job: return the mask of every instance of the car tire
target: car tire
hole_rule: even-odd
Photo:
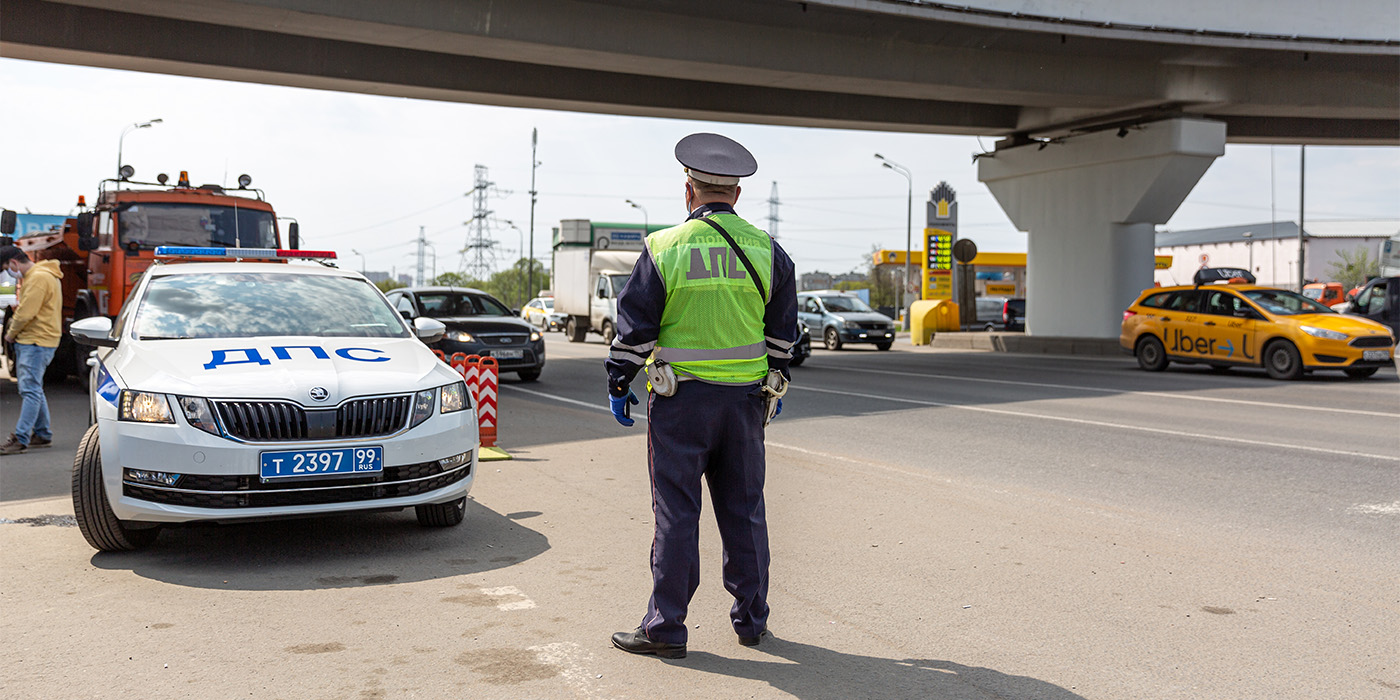
[[[1372,376],[1378,371],[1379,367],[1363,367],[1361,368],[1346,368],[1344,371],[1349,378],[1362,379]]]
[[[543,370],[537,369],[532,370],[522,370],[516,373],[522,382],[531,382],[536,381],[540,376]]]
[[[887,351],[891,349],[892,343],[887,342],[885,343],[877,343],[876,346],[877,350],[882,351]]]
[[[1263,359],[1265,368],[1270,377],[1280,380],[1295,380],[1301,377],[1303,373],[1303,367],[1300,354],[1296,347],[1290,342],[1286,340],[1277,340],[1264,348]]]
[[[159,533],[159,527],[137,528],[131,527],[116,517],[108,500],[103,480],[98,427],[94,425],[87,429],[78,447],[73,466],[71,488],[75,518],[81,534],[92,547],[102,552],[130,551],[143,548],[154,542]]]
[[[984,326],[984,331],[989,333],[997,331],[994,324],[989,323]]]
[[[430,504],[415,506],[415,515],[420,525],[427,527],[448,527],[457,525],[463,521],[466,507],[466,496],[447,503]]]
[[[839,331],[834,327],[828,327],[824,332],[823,336],[825,347],[829,350],[841,350],[842,344]]]
[[[616,333],[613,324],[609,321],[604,321],[602,325],[601,334],[606,345],[611,345],[616,337]]]
[[[1134,353],[1142,370],[1155,372],[1164,370],[1169,363],[1164,347],[1160,340],[1154,336],[1148,335],[1139,340]]]

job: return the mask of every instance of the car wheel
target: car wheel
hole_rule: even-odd
[[[877,343],[876,348],[880,351],[887,351],[891,349],[892,343],[887,342],[885,343]]]
[[[1169,363],[1163,344],[1154,336],[1148,335],[1138,342],[1135,353],[1139,364],[1142,369],[1148,371],[1163,371]]]
[[[517,374],[520,380],[526,382],[531,382],[536,380],[540,377],[542,370],[537,369],[533,370],[524,370],[517,372]]]
[[[415,506],[415,514],[420,525],[428,527],[445,527],[454,526],[462,522],[465,514],[466,500],[465,496],[451,502],[438,504],[430,504]]]
[[[1347,376],[1358,379],[1370,377],[1378,371],[1379,367],[1364,367],[1360,368],[1348,368],[1344,370]]]
[[[604,340],[605,344],[610,345],[612,344],[616,336],[615,330],[612,323],[609,321],[603,321],[601,333]]]
[[[71,491],[75,516],[80,532],[93,548],[106,552],[136,550],[149,545],[158,537],[158,527],[140,528],[131,527],[116,517],[110,506],[103,481],[98,426],[91,426],[86,431],[79,445],[73,466]]]
[[[1278,340],[1266,347],[1264,351],[1264,366],[1270,377],[1281,380],[1295,380],[1302,376],[1303,368],[1300,355],[1297,349],[1291,342],[1284,340]]]
[[[984,326],[984,331],[989,333],[991,332],[995,332],[996,328],[994,324],[989,323]]]
[[[829,350],[841,350],[842,343],[839,332],[835,327],[828,327],[824,333],[824,341],[825,347]]]

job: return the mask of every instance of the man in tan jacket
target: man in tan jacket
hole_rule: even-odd
[[[14,343],[19,395],[23,399],[15,431],[0,447],[0,455],[12,455],[26,452],[31,448],[51,447],[52,441],[49,408],[43,390],[43,377],[59,343],[62,325],[62,273],[56,260],[46,260],[35,263],[17,245],[0,246],[0,268],[21,279],[18,295],[18,305],[12,314],[3,340]]]

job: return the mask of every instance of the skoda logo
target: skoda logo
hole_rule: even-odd
[[[328,389],[320,386],[312,388],[309,392],[310,398],[316,401],[323,401],[327,399],[329,395]]]

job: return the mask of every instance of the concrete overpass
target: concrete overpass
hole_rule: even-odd
[[[1400,144],[1400,5],[1391,0],[1360,0],[1321,7],[1310,0],[1225,2],[1185,0],[1148,6],[1056,0],[964,0],[967,5],[895,0],[509,0],[400,0],[390,3],[319,0],[0,0],[0,56],[283,85],[510,106],[787,125],[1001,136],[995,152],[982,159],[980,176],[1030,239],[1030,331],[1035,334],[1105,336],[1116,333],[1116,318],[1133,293],[1151,283],[1151,227],[1167,219],[1228,141],[1246,143]],[[1068,293],[1077,301],[1074,317],[1053,301]]]

